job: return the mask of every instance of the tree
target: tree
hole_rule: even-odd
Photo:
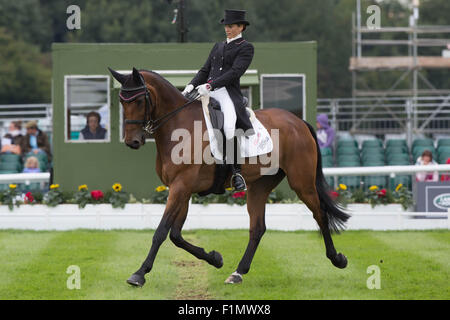
[[[0,28],[0,103],[1,104],[34,103],[50,102],[51,68],[43,64],[45,57],[36,46],[26,43],[21,40],[16,40],[9,34],[5,30]]]

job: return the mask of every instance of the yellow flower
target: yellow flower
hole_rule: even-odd
[[[50,187],[50,189],[55,189],[59,188],[59,184],[52,184]]]
[[[369,189],[370,191],[374,191],[378,190],[378,186],[373,185],[373,187],[372,185]]]
[[[344,184],[339,184],[339,188],[342,190],[347,190],[347,186]]]
[[[120,192],[122,189],[122,185],[119,183],[115,183],[112,187],[115,192]]]
[[[17,185],[15,184],[9,184],[9,188],[12,189],[16,189],[17,187]]]
[[[234,189],[231,187],[227,188],[226,187],[226,191],[232,191]]]
[[[79,192],[80,191],[89,189],[88,188],[86,184],[85,184],[81,185],[78,187]]]
[[[167,188],[165,186],[161,185],[162,186],[158,186],[155,190],[158,192],[161,192],[166,190]]]
[[[398,184],[395,190],[397,193],[403,186],[403,184],[399,183],[401,184]]]

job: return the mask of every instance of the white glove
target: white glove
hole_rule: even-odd
[[[194,87],[192,84],[188,84],[182,92],[183,95],[185,95],[191,92],[193,92],[191,91],[195,88]]]
[[[196,87],[200,96],[208,96],[210,92],[211,88],[211,85],[207,83],[200,85]]]

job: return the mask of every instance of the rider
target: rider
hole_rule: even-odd
[[[226,159],[226,164],[232,164],[232,183],[236,191],[246,190],[245,182],[241,174],[240,166],[236,160],[236,150],[237,140],[235,137],[235,128],[241,128],[247,136],[253,134],[253,128],[245,109],[243,100],[243,96],[240,89],[240,78],[245,72],[251,63],[254,53],[254,48],[252,44],[247,41],[242,37],[242,33],[250,23],[244,19],[246,11],[242,10],[225,10],[225,18],[221,19],[220,23],[225,26],[225,32],[227,37],[226,41],[217,43],[213,47],[206,62],[193,79],[186,87],[183,92],[183,95],[190,93],[195,87],[201,96],[209,95],[220,103],[221,109],[224,115],[224,130],[227,146],[235,145],[234,159]]]

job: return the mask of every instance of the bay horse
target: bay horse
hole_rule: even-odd
[[[176,246],[220,269],[224,263],[221,254],[215,251],[208,252],[186,241],[182,236],[181,230],[187,217],[189,201],[192,194],[206,191],[213,185],[215,165],[203,163],[197,164],[174,164],[171,158],[171,150],[178,142],[170,140],[173,130],[184,128],[193,134],[195,121],[201,121],[203,131],[206,127],[201,102],[197,100],[189,100],[176,88],[160,75],[151,71],[133,69],[132,73],[127,75],[121,74],[109,68],[112,75],[122,86],[119,96],[125,116],[125,142],[128,147],[138,149],[145,143],[146,133],[151,132],[155,139],[157,151],[156,160],[156,172],[163,183],[169,187],[169,194],[163,216],[153,236],[150,250],[143,264],[126,282],[134,286],[143,286],[145,282],[145,275],[151,271],[155,258],[160,247],[170,233],[170,239]],[[287,176],[289,185],[312,212],[324,239],[327,257],[336,268],[346,268],[348,259],[341,253],[337,253],[330,233],[342,231],[349,216],[330,196],[329,187],[322,172],[321,155],[315,131],[312,126],[288,111],[273,108],[255,111],[256,116],[269,132],[273,129],[279,129],[279,148],[278,155],[279,167],[275,175],[261,175],[262,164],[242,164],[242,174],[247,184],[247,209],[250,221],[249,242],[244,254],[236,269],[225,282],[230,283],[242,283],[242,275],[248,273],[257,247],[266,229],[265,220],[265,205],[271,191]],[[209,145],[209,141],[202,141],[202,151]]]

